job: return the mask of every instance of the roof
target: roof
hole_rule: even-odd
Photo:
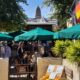
[[[26,21],[27,24],[30,25],[39,25],[41,24],[46,25],[44,24],[49,25],[57,25],[58,24],[57,19],[50,19],[42,17],[40,18],[31,18]]]

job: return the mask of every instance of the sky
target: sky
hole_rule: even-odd
[[[35,16],[35,14],[37,6],[38,6],[42,9],[41,10],[42,17],[48,18],[50,14],[50,10],[51,12],[50,7],[43,6],[43,0],[27,0],[28,4],[26,7],[26,5],[21,3],[20,5],[21,5],[23,9],[25,14],[27,14],[28,18],[34,18]]]

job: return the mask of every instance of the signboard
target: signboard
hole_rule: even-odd
[[[65,68],[65,72],[66,76],[71,77],[69,78],[73,79],[73,71],[70,69],[66,67]]]

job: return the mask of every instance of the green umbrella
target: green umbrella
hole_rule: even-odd
[[[25,33],[15,37],[15,41],[21,41],[21,40],[23,41],[28,40],[26,41],[30,40],[34,41],[35,40],[52,40],[53,39],[53,35],[54,33],[50,31],[46,30],[42,28],[36,27],[38,28],[36,28]]]
[[[59,39],[59,32],[55,32],[53,36],[53,39]]]
[[[0,32],[0,33],[5,34],[10,34],[7,32]]]
[[[80,35],[80,24],[76,24],[78,25],[75,25],[70,28],[65,29],[55,33],[54,35],[54,39],[78,39]],[[55,34],[56,34],[56,35],[55,36]]]
[[[18,31],[10,32],[9,35],[13,37],[17,36],[24,33],[25,32],[27,31],[19,30]]]
[[[4,34],[0,33],[0,41],[6,41],[13,40],[13,37],[9,36],[8,34]]]

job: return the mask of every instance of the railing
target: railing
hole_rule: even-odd
[[[24,79],[28,80],[26,79],[31,80],[37,80],[37,67],[36,62],[34,63],[24,64],[20,64],[10,65],[9,68],[9,80],[26,80]]]

